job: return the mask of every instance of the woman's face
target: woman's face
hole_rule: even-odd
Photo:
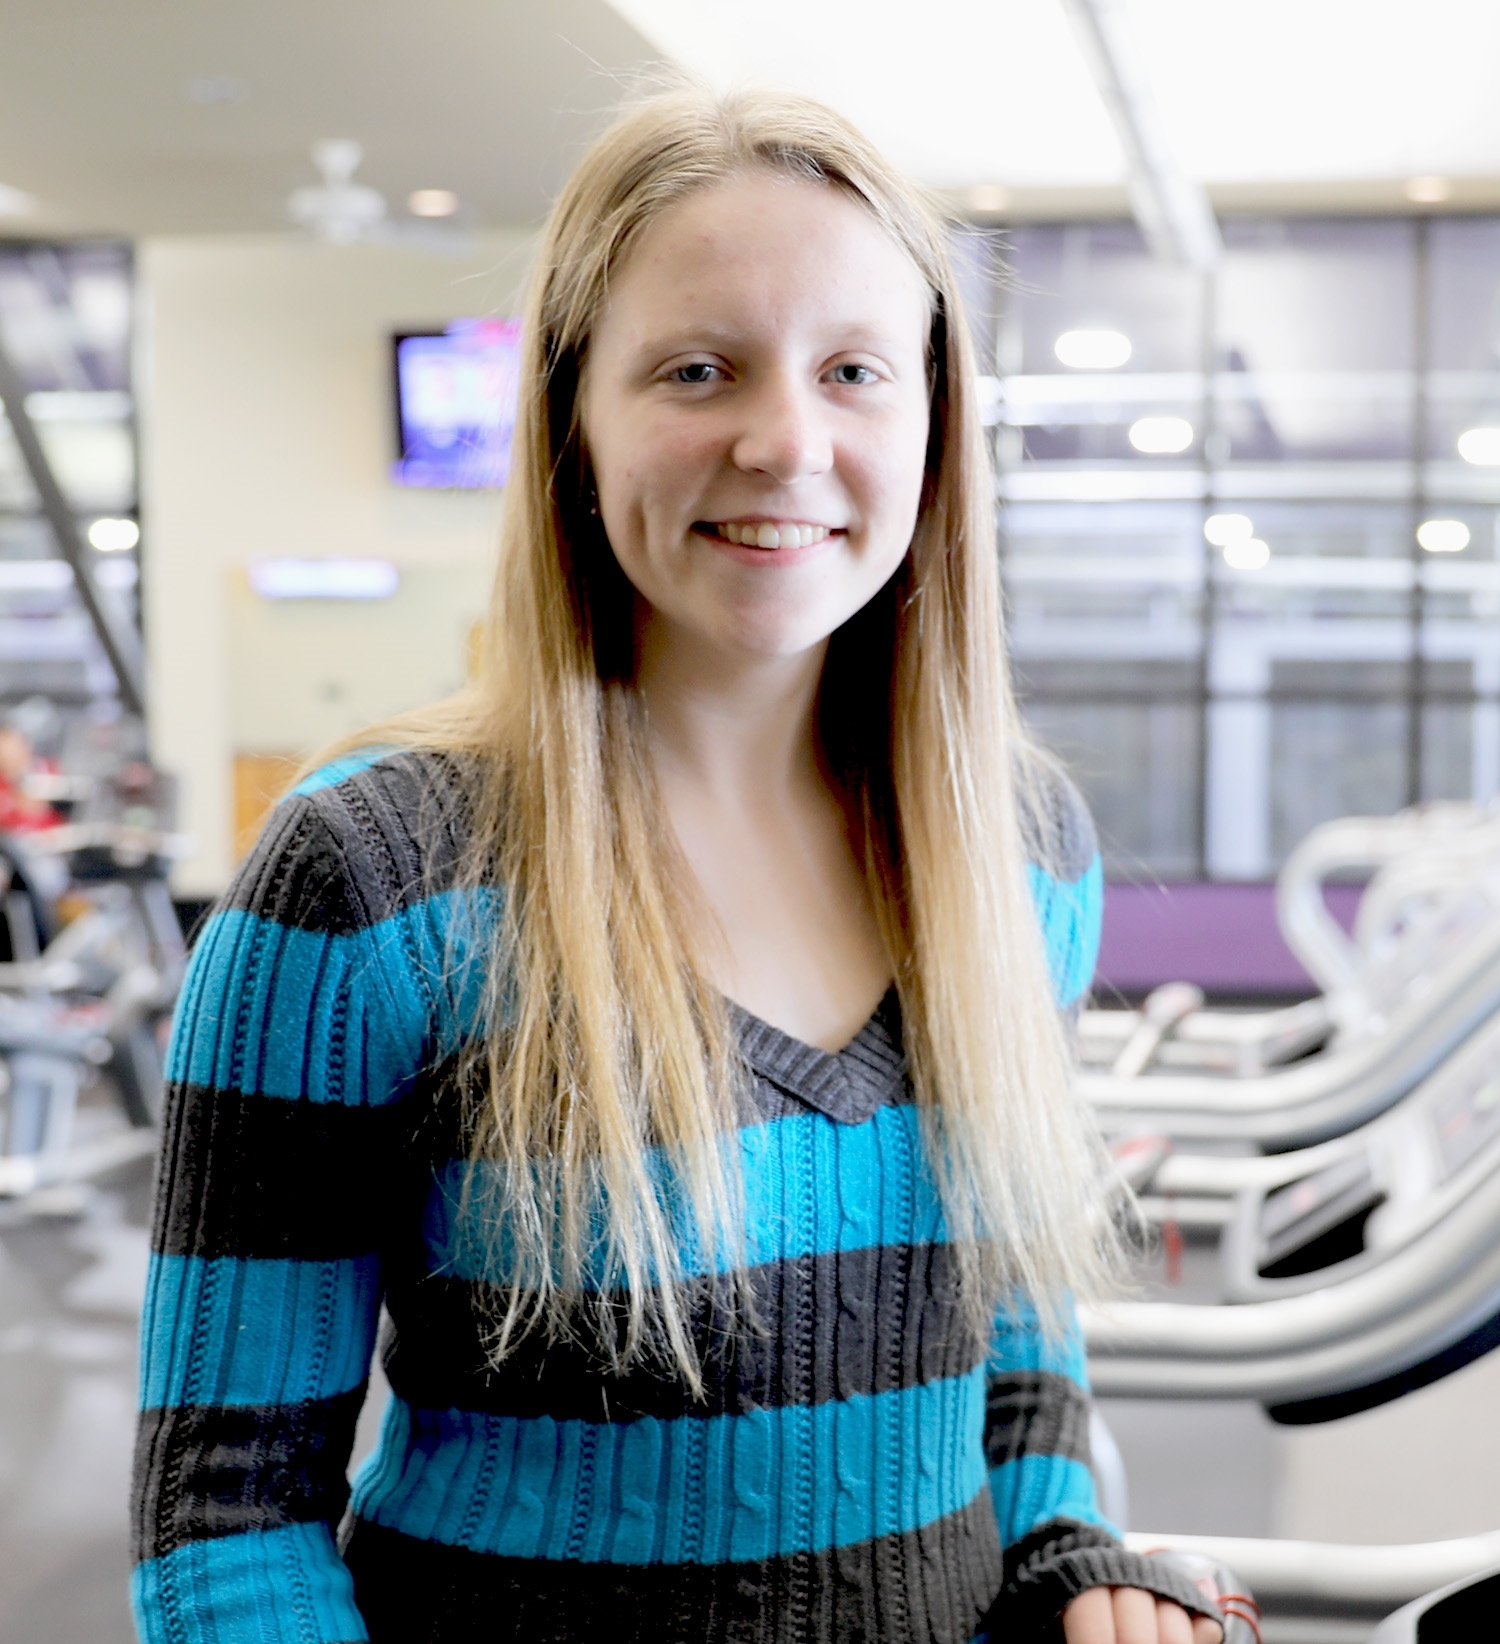
[[[887,582],[904,557],[916,523],[928,436],[928,291],[910,259],[859,204],[830,186],[755,172],[687,197],[647,228],[616,275],[587,354],[580,413],[605,528],[621,567],[648,606],[652,640],[750,659],[795,656],[819,646]]]

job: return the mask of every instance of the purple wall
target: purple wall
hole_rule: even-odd
[[[1170,979],[1195,982],[1211,995],[1287,997],[1305,996],[1316,990],[1309,976],[1281,939],[1275,916],[1275,886],[1270,883],[1198,883],[1160,885],[1113,883],[1106,887],[1101,951],[1095,993],[1106,1001],[1111,990],[1137,996]],[[1361,886],[1335,885],[1324,888],[1328,905],[1346,929],[1351,927]]]

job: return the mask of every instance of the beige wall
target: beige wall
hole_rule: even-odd
[[[462,258],[388,246],[321,247],[281,237],[162,239],[141,244],[144,582],[152,735],[156,757],[182,779],[184,827],[197,843],[174,880],[180,894],[215,894],[232,865],[232,762],[239,738],[261,748],[309,748],[369,714],[393,711],[449,687],[460,675],[463,630],[482,598],[500,507],[496,494],[402,491],[387,478],[392,453],[389,331],[469,315],[514,312],[530,239],[517,233],[487,236]],[[403,567],[402,594],[382,613],[333,604],[234,614],[245,563],[266,555],[383,557]],[[267,646],[287,646],[284,666]]]

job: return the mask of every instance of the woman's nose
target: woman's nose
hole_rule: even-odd
[[[800,385],[781,382],[767,385],[744,401],[744,421],[733,447],[733,461],[742,471],[765,473],[783,485],[826,472],[833,464],[832,438],[816,394]]]

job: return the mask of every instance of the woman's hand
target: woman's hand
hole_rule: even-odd
[[[1122,1587],[1096,1587],[1079,1594],[1062,1613],[1065,1644],[1221,1644],[1223,1629],[1217,1621],[1191,1615],[1179,1605],[1141,1589]]]

